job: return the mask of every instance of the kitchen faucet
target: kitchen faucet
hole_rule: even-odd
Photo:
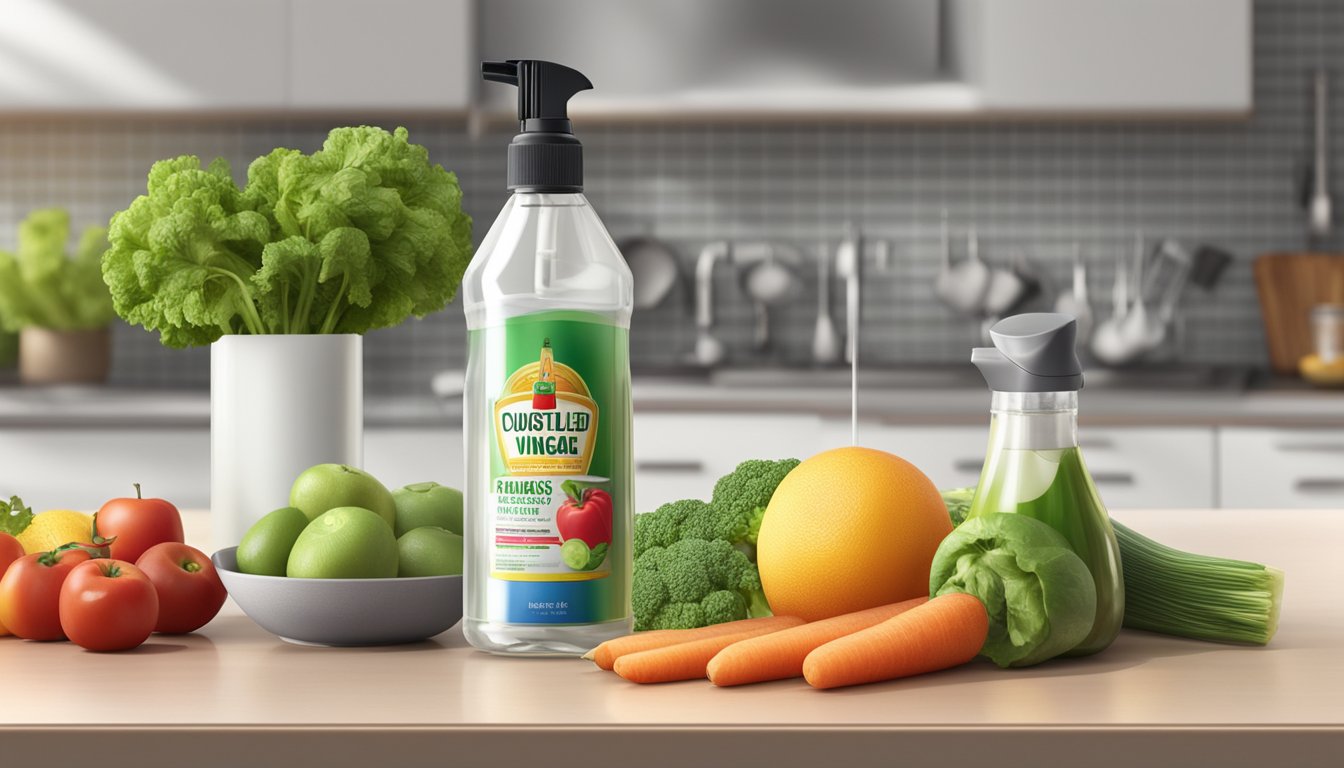
[[[712,335],[713,309],[712,277],[715,264],[721,260],[731,262],[731,247],[727,241],[717,241],[706,245],[699,254],[695,267],[695,316],[697,333],[693,357],[695,363],[705,367],[711,367],[722,361],[725,351],[722,342]]]

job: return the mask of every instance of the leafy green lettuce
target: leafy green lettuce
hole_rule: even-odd
[[[1065,538],[1048,525],[1025,515],[998,513],[968,519],[945,538],[936,552],[931,566],[930,596],[959,592],[971,594],[983,602],[990,617],[990,632],[980,653],[1002,667],[1032,666],[1072,649],[1091,632],[1096,614],[1095,583],[1085,563],[1075,554]]]
[[[409,143],[404,127],[392,133],[368,126],[332,130],[321,149],[310,155],[291,149],[277,149],[250,164],[245,187],[238,188],[222,158],[203,168],[198,157],[185,156],[156,163],[150,171],[146,193],[112,218],[102,272],[119,314],[129,321],[159,332],[164,345],[178,347],[210,343],[227,333],[361,333],[441,310],[453,297],[470,257],[470,218],[461,210],[461,191],[455,175],[430,162],[426,148]]]
[[[15,331],[27,326],[37,326],[57,330],[78,330],[105,327],[115,316],[111,297],[101,278],[100,258],[107,245],[107,230],[101,227],[91,227],[85,230],[72,258],[66,256],[70,233],[69,216],[65,210],[52,208],[33,211],[19,226],[17,253],[0,252],[0,329]]]

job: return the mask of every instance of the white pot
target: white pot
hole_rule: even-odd
[[[226,335],[211,346],[211,497],[212,545],[215,549],[236,545],[250,526],[268,512],[288,505],[289,489],[299,473],[320,462],[362,466],[363,399],[362,394],[362,336],[350,335]]]

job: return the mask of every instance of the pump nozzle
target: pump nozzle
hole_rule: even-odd
[[[582,146],[573,135],[572,125],[567,114],[567,103],[576,93],[593,88],[592,84],[582,73],[562,65],[546,61],[522,59],[482,63],[482,76],[486,80],[518,87],[518,115],[520,132],[511,142],[509,150],[508,189],[534,192],[577,192],[582,190]]]
[[[572,133],[572,127],[567,114],[567,102],[580,91],[592,89],[593,85],[581,72],[562,65],[542,60],[509,60],[502,62],[482,62],[482,75],[485,80],[508,84],[518,88],[518,116],[521,132],[541,132]]]

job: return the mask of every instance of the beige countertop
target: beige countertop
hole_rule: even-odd
[[[1127,524],[1173,546],[1276,564],[1287,573],[1281,630],[1268,648],[1230,647],[1125,630],[1107,652],[1085,659],[1059,660],[1028,670],[1002,671],[985,662],[913,679],[828,692],[814,691],[800,680],[721,690],[700,681],[641,688],[575,659],[504,659],[470,650],[456,627],[428,642],[399,647],[338,649],[293,646],[265,633],[228,602],[220,616],[196,636],[154,638],[135,652],[112,655],[85,652],[69,644],[0,639],[0,679],[10,696],[0,723],[0,765],[65,755],[99,755],[107,765],[468,765],[807,766],[918,765],[1257,765],[1337,765],[1344,750],[1344,573],[1344,510],[1147,510],[1116,513]],[[188,541],[201,545],[209,528],[203,513],[187,514]]]

